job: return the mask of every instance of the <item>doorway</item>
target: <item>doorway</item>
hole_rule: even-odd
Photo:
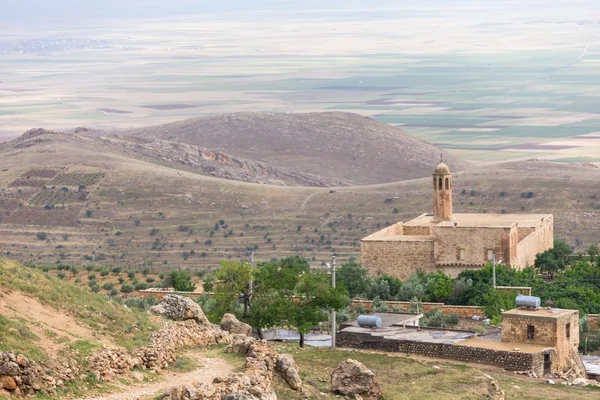
[[[552,373],[551,372],[552,363],[551,358],[551,354],[549,353],[545,353],[544,356],[544,375]]]

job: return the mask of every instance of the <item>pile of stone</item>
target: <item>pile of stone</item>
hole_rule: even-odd
[[[77,378],[81,377],[81,371],[76,361],[71,359],[66,359],[59,361],[53,361],[43,364],[31,361],[26,356],[12,352],[0,352],[0,396],[13,396],[18,397],[35,395],[35,393],[43,389],[47,393],[55,393],[56,388],[62,386],[67,382]],[[48,375],[45,371],[52,371],[52,376]]]
[[[142,366],[142,360],[138,357],[131,357],[128,352],[123,349],[113,348],[103,348],[103,349],[93,354],[89,359],[89,366],[96,379],[104,381],[111,381],[120,375],[125,375],[129,373],[132,368]]]
[[[215,378],[211,384],[184,385],[173,387],[166,391],[162,398],[164,400],[219,400],[223,399],[236,400],[277,400],[276,394],[272,390],[272,382],[275,371],[279,372],[286,382],[294,389],[300,391],[302,390],[302,382],[299,376],[298,370],[292,356],[279,354],[263,340],[259,340],[243,335],[235,335],[231,344],[226,348],[226,352],[240,353],[246,356],[246,362],[243,373],[232,373],[225,377]]]
[[[240,334],[248,336],[252,336],[252,327],[248,324],[239,321],[233,314],[227,313],[222,317],[220,324],[221,329],[228,332],[233,335]]]

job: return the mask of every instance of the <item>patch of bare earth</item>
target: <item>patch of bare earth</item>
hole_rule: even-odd
[[[87,327],[77,322],[76,318],[69,315],[62,311],[40,303],[37,299],[29,297],[19,292],[11,292],[7,294],[0,294],[0,314],[8,318],[18,318],[28,321],[27,325],[32,332],[40,338],[39,345],[49,357],[56,356],[69,342],[82,340],[101,343],[110,346],[115,346],[114,342],[108,338],[99,335]]]
[[[190,372],[178,372],[166,370],[161,375],[162,380],[159,382],[141,383],[132,385],[120,385],[118,393],[109,394],[89,399],[90,400],[135,400],[144,398],[148,396],[152,396],[171,387],[195,382],[200,383],[211,383],[215,377],[224,377],[233,371],[233,367],[224,360],[217,358],[206,358],[197,351],[185,353],[186,357],[190,358],[197,362],[201,366]]]

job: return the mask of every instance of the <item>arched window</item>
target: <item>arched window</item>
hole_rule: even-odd
[[[439,190],[442,190],[443,188],[443,182],[442,178],[439,178]]]
[[[436,180],[436,177],[433,177],[433,186],[435,191],[436,187],[436,182],[437,184]]]
[[[445,181],[445,189],[448,190],[449,190],[449,178],[446,178]]]

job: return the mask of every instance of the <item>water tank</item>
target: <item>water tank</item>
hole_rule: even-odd
[[[530,296],[526,296],[519,294],[516,298],[516,303],[517,307],[519,307],[540,308],[541,304],[540,298],[538,297]]]
[[[381,318],[379,316],[369,315],[360,315],[357,320],[358,324],[360,327],[369,328],[381,328],[382,322]]]

